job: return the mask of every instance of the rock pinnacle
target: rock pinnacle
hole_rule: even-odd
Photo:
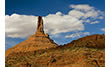
[[[43,25],[43,21],[41,16],[38,16],[38,21],[37,28],[37,32],[40,32],[44,34]]]
[[[48,37],[49,35],[44,33],[44,29],[43,20],[41,16],[38,16],[37,28],[36,35],[37,36],[41,36],[45,37],[43,36]]]

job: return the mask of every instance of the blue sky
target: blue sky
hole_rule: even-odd
[[[69,0],[71,1],[67,0],[6,0],[6,4],[5,2],[6,6],[6,10],[5,8],[6,12],[6,14],[11,14],[15,13],[20,14],[30,15],[34,15],[39,16],[37,15],[46,16],[48,14],[53,13],[57,13],[55,12],[60,11],[67,14],[68,11],[70,10],[69,5],[72,4],[88,4],[92,6],[97,7],[95,8],[102,10],[103,12],[105,7],[104,4],[105,6],[105,1],[103,0],[99,1],[101,0]]]
[[[72,9],[70,5],[78,5],[82,6],[83,5],[87,5],[91,7],[94,7],[95,12],[96,11],[98,10],[104,13],[105,11],[105,1],[103,0],[6,0],[5,3],[5,14],[9,16],[10,17],[11,15],[16,16],[16,15],[12,15],[16,13],[18,15],[22,15],[29,16],[29,15],[34,16],[42,16],[50,18],[49,17],[50,13],[52,17],[55,17],[51,19],[56,19],[55,16],[56,18],[56,13],[60,14],[64,15],[65,18],[66,16],[66,15],[70,15],[68,13],[76,9],[77,8],[73,6]],[[82,23],[84,27],[84,30],[82,27],[81,30],[77,31],[76,30],[74,26],[74,31],[68,31],[64,33],[65,32],[57,32],[59,33],[55,32],[58,34],[53,34],[52,36],[51,32],[52,33],[56,31],[50,31],[49,28],[45,27],[49,30],[49,33],[51,36],[50,36],[56,43],[61,44],[65,44],[71,42],[71,41],[79,38],[82,37],[89,35],[96,34],[102,34],[106,33],[104,31],[104,26],[105,28],[104,23],[105,23],[104,18],[102,19],[97,19],[97,16],[96,19],[93,19],[90,17],[87,18],[90,20],[88,23],[86,23],[82,21]],[[21,42],[26,39],[29,35],[25,36],[27,37],[22,38],[18,36],[19,37],[15,37],[9,36],[9,34],[13,34],[14,36],[15,32],[10,32],[10,30],[8,30],[8,35],[7,33],[7,29],[6,31],[6,49],[11,47]],[[12,18],[7,19],[9,20],[6,19],[6,29],[10,28],[11,24],[9,27],[8,25],[12,23],[7,24],[7,22],[11,21],[14,22]],[[92,23],[93,21],[96,22],[94,21],[98,21],[100,22]],[[58,15],[61,17],[62,17],[64,16]],[[60,27],[61,31],[63,30]],[[16,28],[12,26],[14,29]],[[93,11],[92,9],[94,8],[90,9]],[[99,17],[101,15],[100,13]],[[101,16],[104,17],[104,15]],[[33,30],[35,28],[34,26]],[[47,19],[46,20],[48,23]],[[19,24],[18,27],[19,29]],[[73,29],[68,29],[71,30]],[[63,19],[65,19],[63,18],[61,18]],[[80,20],[79,18],[78,20]],[[80,24],[79,26],[81,26]],[[71,28],[73,28],[72,26]],[[53,14],[55,15],[52,15]],[[70,25],[70,22],[69,23]]]

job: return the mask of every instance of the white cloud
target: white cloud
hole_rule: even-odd
[[[93,20],[93,18],[95,22],[96,21],[95,23],[99,23],[97,21],[97,19],[103,19],[103,12],[94,8],[94,7],[87,5],[71,5],[70,7],[73,9],[69,11],[67,15],[66,13],[66,15],[60,12],[58,12],[55,14],[50,14],[44,17],[43,18],[45,29],[44,29],[46,33],[49,33],[51,35],[56,35],[62,33],[72,32],[83,31],[84,29],[84,25],[85,21],[87,23],[94,24]],[[35,33],[36,31],[36,23],[37,19],[36,16],[23,15],[15,14],[10,15],[12,16],[7,15],[5,16],[6,26],[6,35],[9,37],[27,37]]]
[[[72,38],[79,37],[80,39],[80,36],[83,36],[91,34],[88,32],[77,32],[77,33],[69,35],[66,35],[65,38]]]
[[[95,24],[100,22],[98,21],[94,21],[94,22],[89,23],[91,24]]]
[[[105,28],[102,28],[99,30],[104,31],[105,31]]]
[[[76,31],[79,31],[84,30],[84,24],[83,26],[82,21],[72,17],[73,16],[65,15],[62,16],[60,12],[59,13],[53,14],[51,14],[45,17],[43,17],[45,27],[43,28],[45,28],[45,32],[48,33],[52,34],[50,35],[61,33]],[[36,21],[37,21],[35,16],[21,15],[15,14],[10,15],[12,16],[6,15],[5,20],[6,18],[6,35],[9,37],[26,37],[31,35],[35,33],[36,29]]]
[[[86,4],[83,5],[83,4],[79,5],[70,5],[70,7],[76,9],[76,10],[89,11],[92,9],[94,9],[94,7],[92,7]]]
[[[65,38],[71,38],[80,37],[80,34],[78,33],[74,33],[76,34],[66,35]]]
[[[21,15],[17,14],[12,14],[11,16],[7,15],[5,17],[5,25],[6,29],[5,27],[5,32],[8,37],[23,37],[23,38],[28,36],[32,34],[36,31],[36,17],[34,16]]]
[[[70,11],[69,14],[75,16],[76,16],[81,18],[82,16],[82,19],[89,19],[87,18],[96,19],[103,19],[104,13],[102,11],[98,10],[95,8],[86,4],[83,4],[79,5],[70,5],[70,6],[73,10]]]
[[[82,12],[77,10],[71,10],[70,12],[69,10],[69,15],[73,16],[79,19],[85,15],[86,14]]]
[[[84,30],[84,26],[81,20],[78,19],[69,15],[57,15],[57,13],[55,14],[51,14],[45,17],[44,16],[44,21],[46,32],[51,33],[49,34],[54,34],[63,33],[76,31],[80,31]]]

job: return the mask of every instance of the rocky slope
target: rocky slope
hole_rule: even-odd
[[[84,37],[77,40],[74,40],[63,47],[73,47],[71,46],[76,47],[81,47],[94,48],[104,49],[105,47],[105,38],[104,34],[102,35],[96,34],[94,35],[90,36],[92,35]]]
[[[57,48],[43,49],[34,51],[24,52],[16,52],[9,54],[6,58],[6,67],[105,67],[105,56],[104,47],[101,48],[101,46],[96,48],[97,47],[85,47],[84,48],[85,42],[87,46],[87,42],[91,40],[84,39],[90,37],[91,37],[92,40],[95,44],[96,42],[95,37],[96,35],[90,35],[92,36],[88,36],[81,39],[75,40],[70,43],[66,45],[55,47]],[[97,36],[103,37],[102,41],[101,39],[100,39],[103,43],[98,42],[96,45],[102,45],[104,44],[104,35],[99,35]],[[73,45],[79,45],[80,40],[85,40],[80,44],[84,44],[83,47],[77,46],[76,47]]]

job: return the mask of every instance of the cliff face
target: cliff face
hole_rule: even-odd
[[[37,30],[35,34],[31,36],[27,39],[24,41],[13,47],[8,49],[7,51],[6,49],[6,54],[5,55],[7,56],[11,53],[18,52],[22,52],[33,51],[41,49],[45,49],[57,47],[57,44],[53,42],[54,41],[50,39],[48,34],[45,34],[43,28],[43,21],[41,16],[38,16],[38,19]]]

